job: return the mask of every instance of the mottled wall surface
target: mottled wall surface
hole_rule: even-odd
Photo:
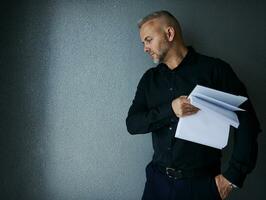
[[[39,200],[135,200],[141,197],[145,181],[145,167],[152,157],[152,147],[150,134],[134,136],[129,135],[126,130],[125,119],[139,80],[143,73],[149,68],[154,66],[149,57],[144,54],[136,23],[143,16],[155,10],[166,9],[173,13],[179,20],[182,26],[186,42],[201,53],[220,58],[230,63],[241,80],[245,83],[264,131],[266,127],[266,113],[264,103],[266,99],[266,69],[265,12],[266,4],[261,1],[150,1],[108,1],[52,1],[48,3],[33,1],[26,1],[1,5],[0,42],[0,90],[0,195],[0,199]],[[229,199],[264,199],[265,175],[266,159],[265,136],[263,131],[259,138],[259,155],[256,169],[246,180],[244,188],[233,193]],[[225,162],[230,152],[230,145],[225,151]]]

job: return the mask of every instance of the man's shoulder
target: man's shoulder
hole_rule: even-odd
[[[197,60],[200,62],[204,62],[214,64],[219,64],[219,65],[223,64],[227,64],[224,60],[220,59],[220,58],[207,55],[198,53],[197,56]]]
[[[197,53],[197,59],[196,63],[200,65],[201,66],[205,67],[212,70],[219,70],[224,69],[231,68],[229,64],[227,62],[220,58]]]
[[[141,85],[146,84],[147,80],[151,77],[152,77],[155,71],[156,71],[156,67],[151,67],[149,68],[144,72],[139,81],[140,86]]]
[[[159,72],[160,64],[154,67],[151,67],[146,70],[143,75],[143,77],[147,77],[145,78],[152,76],[157,73]]]

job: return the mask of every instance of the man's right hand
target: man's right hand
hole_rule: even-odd
[[[197,113],[199,109],[195,107],[191,104],[189,99],[187,99],[187,96],[180,96],[172,101],[172,108],[177,117],[182,117],[191,115]]]

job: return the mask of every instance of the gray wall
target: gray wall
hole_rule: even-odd
[[[266,69],[265,14],[266,4],[261,1],[154,1],[150,0],[142,1],[97,1],[55,1],[48,3],[32,2],[1,4],[0,75],[0,120],[0,199],[41,199],[64,200],[76,199],[81,200],[89,199],[94,200],[131,200],[140,199],[145,183],[144,167],[152,156],[151,134],[131,136],[127,133],[125,122],[128,109],[134,96],[137,84],[142,74],[149,68],[154,66],[148,56],[144,55],[136,24],[140,18],[154,10],[166,9],[173,13],[181,22],[186,42],[202,53],[221,58],[230,63],[247,87],[263,129],[266,129],[266,113],[264,103],[266,99]],[[243,189],[233,193],[229,199],[265,199],[265,167],[266,139],[263,132],[259,137],[259,155],[256,169],[247,179]],[[230,146],[225,151],[226,159],[230,153]]]

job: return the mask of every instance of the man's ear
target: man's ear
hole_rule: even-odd
[[[170,26],[166,28],[166,32],[167,38],[169,42],[173,41],[175,35],[175,31],[173,27]]]

